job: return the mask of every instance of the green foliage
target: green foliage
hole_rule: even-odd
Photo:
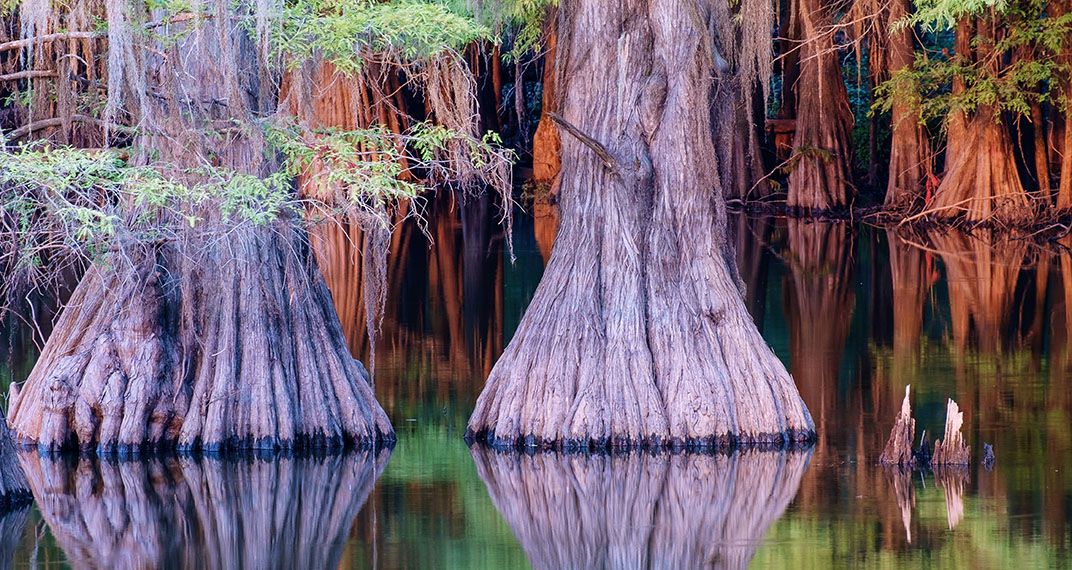
[[[1045,12],[1045,4],[1038,0],[1026,0],[995,5],[995,10],[1001,9],[1002,33],[996,40],[980,34],[970,41],[973,49],[985,54],[983,58],[973,58],[968,54],[933,53],[925,50],[918,54],[913,66],[893,73],[890,79],[877,88],[873,109],[884,112],[890,109],[894,100],[906,101],[918,110],[921,122],[959,113],[970,114],[982,109],[990,110],[997,121],[1003,111],[1028,116],[1032,105],[1049,102],[1064,110],[1069,105],[1068,95],[1052,87],[1066,84],[1072,76],[1072,69],[1060,57],[1068,50],[1072,35],[1072,13],[1050,18]],[[936,20],[927,15],[930,20],[921,20],[928,29],[951,24],[951,20]],[[964,89],[954,94],[951,87],[956,80],[962,82]],[[961,16],[978,11],[977,7],[972,12],[956,11],[947,13]]]
[[[332,63],[343,72],[355,73],[360,71],[368,59],[374,56],[389,61],[416,61],[428,59],[452,51],[459,51],[472,42],[495,39],[489,28],[476,23],[471,16],[434,1],[403,0],[394,2],[376,3],[363,0],[345,0],[341,2],[322,0],[288,0],[278,24],[272,28],[270,44],[283,55],[286,65],[292,68],[309,59],[320,57]]]
[[[0,233],[5,240],[19,241],[18,250],[24,252],[49,245],[64,247],[91,255],[116,248],[116,240],[129,243],[143,243],[167,239],[175,233],[179,224],[194,226],[210,211],[216,211],[223,222],[264,225],[282,216],[291,206],[291,188],[289,179],[280,174],[261,179],[247,174],[209,167],[181,172],[181,179],[170,178],[154,167],[130,167],[114,153],[42,145],[24,147],[16,153],[0,153],[0,202],[4,211],[16,214]]]
[[[438,125],[417,122],[406,134],[393,134],[383,126],[346,131],[336,129],[302,130],[292,122],[282,121],[266,129],[268,143],[282,158],[278,171],[265,177],[208,166],[178,171],[156,166],[130,166],[115,153],[42,145],[23,146],[15,153],[0,152],[0,202],[4,214],[0,228],[0,264],[31,271],[41,266],[41,255],[60,251],[91,259],[118,248],[178,239],[184,230],[197,227],[201,231],[227,231],[236,224],[263,226],[282,219],[300,223],[301,212],[314,211],[330,217],[356,208],[385,224],[386,206],[416,197],[426,189],[426,180],[448,180],[452,175],[452,149],[462,144],[472,168],[498,172],[513,156],[499,148],[497,134],[475,140]],[[309,196],[299,201],[293,187],[300,176],[307,187]]]
[[[895,23],[895,27],[914,26],[919,25],[927,31],[933,32],[943,28],[948,29],[955,27],[957,20],[966,16],[977,15],[991,9],[999,13],[1003,12],[1008,8],[1009,0],[915,0],[916,11],[903,21]]]
[[[544,23],[550,7],[558,7],[559,0],[514,0],[501,3],[507,11],[505,21],[510,26],[517,30],[512,48],[504,54],[504,59],[508,63],[529,54],[535,54],[539,52],[542,45]]]
[[[415,198],[426,189],[425,180],[448,180],[452,178],[450,153],[452,146],[460,144],[464,147],[468,165],[477,170],[491,169],[513,160],[512,154],[497,146],[502,143],[497,134],[489,132],[481,139],[474,139],[442,126],[424,122],[415,123],[406,133],[395,134],[380,124],[366,129],[344,130],[332,128],[304,130],[292,121],[281,120],[267,129],[269,145],[283,156],[281,172],[292,178],[301,176],[314,195],[336,204],[341,196],[347,203],[378,206],[388,202]]]

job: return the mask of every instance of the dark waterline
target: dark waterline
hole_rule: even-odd
[[[412,227],[400,233],[392,247],[388,309],[377,343],[376,392],[399,434],[393,453],[235,461],[169,459],[124,463],[22,457],[39,499],[35,506],[0,519],[0,565],[49,567],[614,568],[770,567],[833,568],[877,567],[1058,568],[1071,564],[1072,432],[1070,425],[1072,358],[1067,332],[1072,328],[1072,258],[1055,250],[1012,241],[995,245],[956,234],[903,237],[882,229],[767,219],[735,219],[739,264],[750,310],[777,354],[787,363],[815,419],[819,441],[805,453],[601,457],[500,454],[466,447],[461,435],[484,378],[513,332],[543,270],[532,218],[522,218],[515,229],[516,265],[505,262],[501,235],[485,202],[436,212],[430,227],[434,248]],[[913,385],[917,430],[940,431],[947,397],[954,397],[965,411],[966,437],[973,450],[973,465],[965,472],[900,472],[875,465],[907,383]],[[313,242],[331,254],[320,259],[355,354],[368,358],[353,255],[338,228],[325,228]],[[2,381],[25,379],[36,353],[25,334],[9,326],[0,347],[5,353]],[[983,441],[993,444],[998,459],[992,472],[978,466]]]

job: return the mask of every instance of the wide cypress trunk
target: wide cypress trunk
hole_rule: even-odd
[[[244,220],[240,209],[228,218],[220,197],[194,205],[195,225],[160,214],[162,240],[150,244],[120,238],[106,257],[91,266],[66,307],[22,391],[13,384],[10,419],[17,441],[44,451],[72,448],[129,453],[175,448],[207,451],[372,445],[394,441],[391,425],[374,397],[364,368],[351,357],[330,297],[314,261],[301,221],[284,212],[271,222]],[[170,41],[135,34],[129,27],[152,15],[109,4],[109,56],[121,62],[110,77],[109,109],[129,114],[139,128],[129,159],[136,165],[153,166],[184,185],[195,186],[206,181],[208,165],[236,181],[270,173],[263,130],[257,123],[274,109],[273,83],[257,61],[251,38],[227,16],[169,25]],[[222,0],[206,5],[219,17],[238,9]]]
[[[1024,188],[1017,169],[1014,143],[1008,130],[999,118],[998,111],[993,105],[979,105],[971,114],[955,113],[951,116],[947,132],[948,139],[945,172],[928,210],[943,218],[963,218],[970,222],[985,222],[1014,225],[1033,221],[1036,216],[1035,207]],[[991,74],[997,76],[1001,66],[1001,58],[993,50],[994,42],[1001,40],[1001,31],[991,18],[980,18],[975,22],[962,22],[964,29],[958,29],[955,47],[961,64],[968,65],[974,62],[986,66]],[[953,89],[955,94],[965,89],[963,81],[954,81]],[[977,30],[978,36],[972,40],[971,29]]]
[[[237,228],[223,242],[212,236],[199,243],[187,241],[186,250],[199,252],[192,260],[171,247],[145,253],[144,258],[111,267],[92,266],[71,297],[23,390],[12,390],[11,423],[20,444],[37,446],[41,451],[74,448],[123,453],[170,449],[219,451],[238,448],[338,447],[349,444],[372,444],[394,438],[390,423],[374,398],[363,366],[351,357],[326,285],[317,272],[307,244],[285,221],[272,228]]]
[[[731,248],[727,243],[722,180],[713,142],[717,126],[706,111],[713,95],[717,49],[708,33],[708,20],[730,11],[716,0],[694,4],[677,0],[628,1],[581,0],[560,6],[555,63],[560,69],[562,168],[559,196],[562,220],[545,274],[515,335],[491,373],[469,423],[468,435],[495,445],[582,448],[677,445],[716,446],[802,442],[814,436],[811,418],[790,376],[756,330],[742,299]]]

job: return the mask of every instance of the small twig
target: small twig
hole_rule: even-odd
[[[185,22],[196,19],[209,19],[214,16],[211,14],[198,14],[191,12],[184,12],[145,24],[145,29],[152,29],[158,27]]]
[[[46,77],[54,77],[57,75],[55,71],[43,70],[28,70],[2,75],[0,75],[0,82],[5,81],[14,81],[24,79],[28,79]]]
[[[5,138],[5,144],[22,137],[33,131],[62,126],[65,120],[61,118],[51,118],[32,122],[10,132]],[[96,125],[103,125],[103,122],[98,119],[84,115],[74,115],[69,119],[73,122],[79,122],[88,123]]]
[[[550,118],[567,132],[576,138],[596,153],[607,167],[614,171],[617,171],[617,163],[607,149],[600,143],[584,133],[555,112],[548,112],[547,115]]]
[[[963,205],[976,201],[980,201],[990,199],[1004,198],[1004,195],[996,195],[998,196],[980,197],[970,197],[947,206],[941,206],[925,210],[901,220],[899,226],[923,217],[939,212],[950,210],[957,210],[968,211]]]
[[[67,39],[86,39],[103,38],[107,34],[100,32],[83,32],[68,32],[49,34],[18,40],[0,43],[0,51],[4,51],[23,48],[34,44]]]

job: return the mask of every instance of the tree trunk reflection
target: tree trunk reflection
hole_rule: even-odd
[[[640,453],[621,455],[500,454],[478,445],[470,450],[494,504],[516,534],[534,569],[603,568],[746,568],[769,527],[780,517],[795,495],[811,456],[810,452],[745,452],[728,455],[651,455]]]
[[[52,458],[26,453],[19,456],[40,511],[73,568],[203,568],[207,569],[330,568],[338,565],[350,527],[386,464],[390,451],[364,452],[324,457],[226,460],[171,457],[133,462],[119,462],[88,458]]]

